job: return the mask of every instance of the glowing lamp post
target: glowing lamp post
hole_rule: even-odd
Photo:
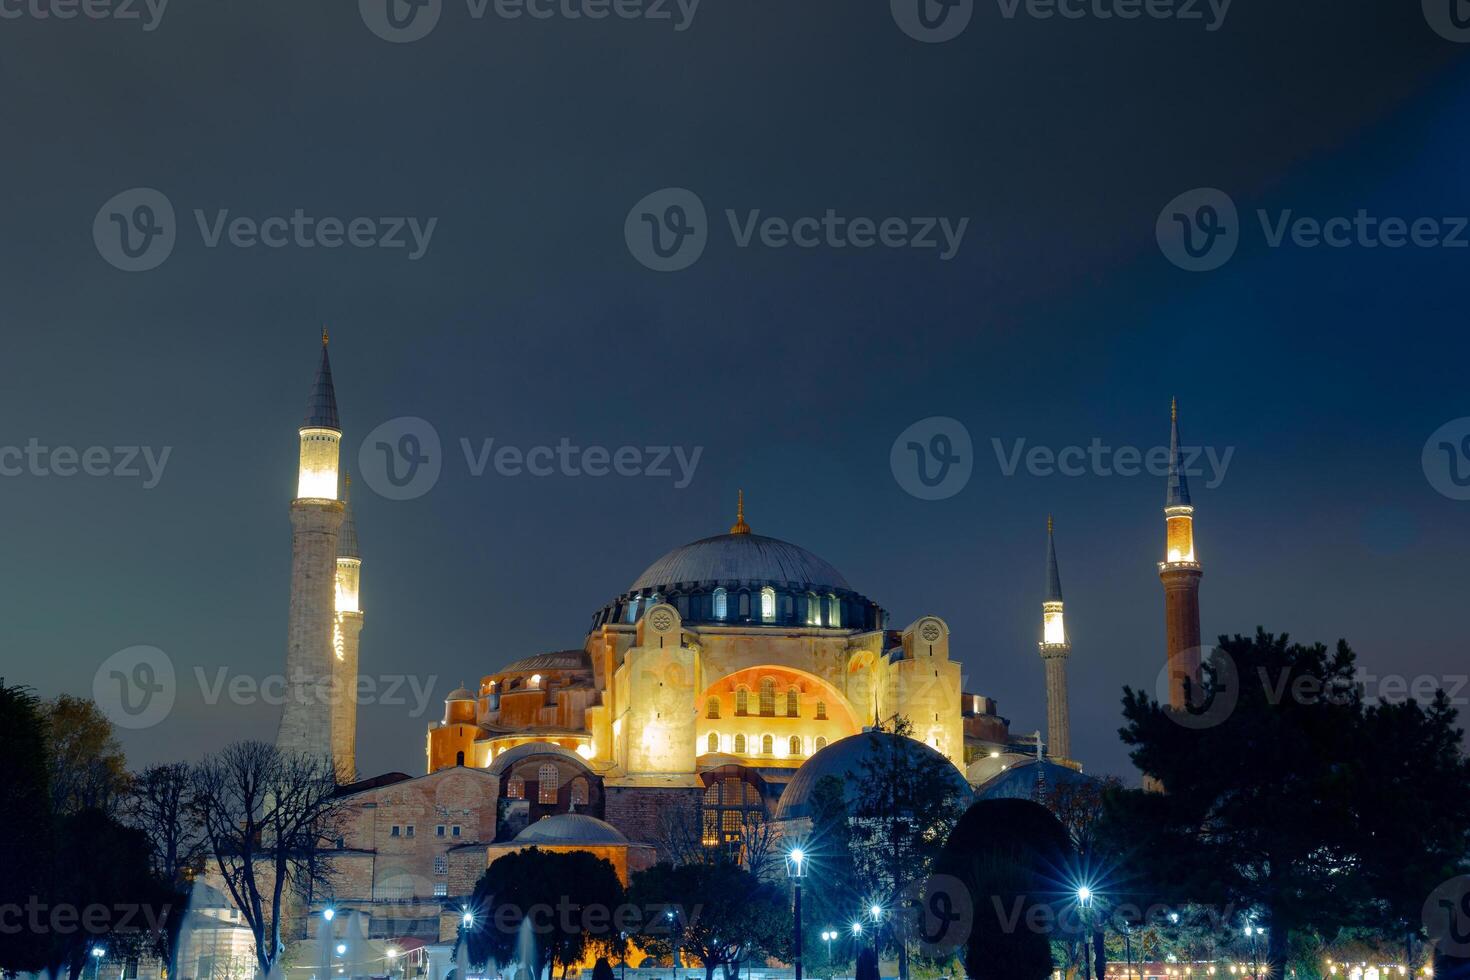
[[[1078,905],[1082,913],[1082,922],[1084,929],[1082,944],[1082,956],[1085,980],[1091,980],[1091,964],[1090,947],[1091,933],[1087,926],[1088,914],[1092,906],[1093,893],[1090,887],[1084,884],[1078,887],[1077,894]]]
[[[97,980],[100,974],[100,966],[105,950],[101,947],[93,947],[90,952],[94,962],[94,980]]]
[[[806,855],[801,847],[794,847],[786,853],[786,865],[788,876],[792,880],[794,899],[794,939],[793,943],[795,980],[803,980],[802,945],[802,921],[801,884],[805,874]]]
[[[821,934],[821,938],[826,945],[826,953],[827,967],[829,980],[832,975],[832,943],[839,935],[837,931],[829,929],[824,929]]]

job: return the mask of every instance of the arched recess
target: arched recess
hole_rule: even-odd
[[[821,738],[828,744],[861,731],[861,718],[842,691],[821,677],[798,669],[772,664],[751,666],[716,679],[700,695],[696,703],[701,707],[696,723],[696,752],[701,758],[716,755],[709,751],[711,733],[716,735],[720,754],[730,754],[749,765],[772,768],[795,768],[809,756],[806,752],[790,753],[793,735],[798,737],[804,750]],[[759,711],[755,696],[749,696],[747,713],[737,711],[739,691],[760,692],[763,685],[779,692],[776,708],[770,713]],[[788,712],[787,691],[796,690],[796,714]],[[719,704],[718,718],[711,718],[710,703]],[[762,751],[769,744],[775,751]]]

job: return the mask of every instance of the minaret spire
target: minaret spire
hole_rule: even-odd
[[[289,508],[292,531],[292,560],[286,661],[287,699],[276,740],[280,749],[333,762],[342,781],[351,779],[351,758],[335,759],[340,741],[336,736],[341,691],[351,688],[350,697],[355,697],[355,662],[351,681],[340,673],[341,633],[337,610],[341,587],[338,581],[339,536],[344,518],[344,505],[339,499],[338,473],[341,432],[324,330],[320,361],[299,435],[298,491]]]
[[[1166,522],[1166,560],[1159,563],[1159,574],[1165,589],[1166,609],[1166,668],[1168,672],[1170,704],[1175,709],[1186,708],[1185,681],[1189,680],[1198,698],[1201,659],[1198,590],[1202,571],[1195,549],[1193,534],[1193,507],[1188,484],[1179,432],[1177,398],[1171,401],[1170,450],[1164,513]]]
[[[751,534],[751,529],[744,519],[743,504],[743,489],[738,491],[737,506],[737,518],[736,522],[730,529],[729,534]]]
[[[355,774],[355,744],[357,693],[359,686],[359,638],[363,624],[360,596],[361,559],[354,514],[350,498],[351,476],[344,473],[343,507],[344,517],[338,540],[335,576],[335,614],[333,624],[333,657],[332,666],[333,686],[331,739],[333,760],[339,772],[349,779]]]
[[[1053,518],[1047,515],[1046,591],[1043,606],[1043,636],[1038,648],[1044,665],[1047,700],[1048,731],[1047,744],[1049,754],[1058,761],[1070,760],[1070,715],[1065,667],[1071,651],[1070,641],[1065,627],[1064,610],[1056,552]],[[1038,734],[1038,756],[1041,747]]]

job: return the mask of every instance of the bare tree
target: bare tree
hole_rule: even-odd
[[[769,878],[778,859],[774,849],[779,836],[773,823],[763,808],[723,812],[737,814],[738,826],[731,828],[724,824],[713,838],[705,826],[706,812],[699,806],[667,807],[660,812],[660,823],[655,842],[662,858],[676,865],[704,863],[727,859],[732,860],[762,879]]]
[[[282,926],[288,897],[308,898],[315,888],[330,887],[329,864],[320,857],[327,841],[335,839],[342,814],[333,768],[326,759],[283,752],[270,743],[257,742],[234,743],[194,769],[194,796],[211,858],[229,894],[254,937],[257,964],[262,975],[269,975],[281,949]]]
[[[189,764],[181,762],[149,767],[133,777],[125,811],[129,822],[147,835],[152,847],[153,872],[174,887],[183,887],[204,860],[204,833],[198,808],[194,804],[194,772]]]

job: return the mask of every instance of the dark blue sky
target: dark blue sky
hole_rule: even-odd
[[[591,614],[669,547],[728,528],[739,486],[754,530],[810,547],[905,624],[925,612],[946,617],[971,690],[997,698],[1019,732],[1045,726],[1038,639],[1046,513],[1055,513],[1070,632],[1074,753],[1094,770],[1133,774],[1116,734],[1122,684],[1151,685],[1162,660],[1162,479],[1001,475],[991,443],[1157,445],[1167,440],[1169,396],[1179,395],[1186,442],[1236,450],[1219,488],[1194,482],[1205,636],[1265,627],[1327,642],[1346,636],[1371,672],[1450,680],[1465,671],[1467,507],[1434,491],[1419,460],[1431,431],[1469,412],[1463,248],[1268,248],[1253,215],[1467,216],[1467,50],[1432,33],[1415,5],[1237,0],[1219,31],[1177,21],[1009,20],[983,2],[962,37],[925,46],[899,32],[884,2],[704,2],[687,32],[649,21],[476,21],[454,0],[427,39],[393,46],[369,33],[352,4],[172,2],[155,31],[113,21],[0,20],[2,444],[173,447],[158,487],[118,478],[5,476],[0,643],[6,680],[85,695],[106,657],[136,643],[164,649],[181,674],[177,706],[164,722],[123,739],[134,764],[198,755],[239,737],[273,737],[278,708],[203,701],[194,670],[260,678],[283,667],[295,444],[322,321],[329,322],[349,466],[369,429],[399,415],[430,419],[450,450],[442,479],[426,497],[396,503],[360,489],[365,673],[434,679],[434,697],[528,653],[580,645]],[[723,226],[724,208],[775,215],[968,216],[964,245],[951,262],[924,250],[738,249]],[[469,477],[460,440],[704,447],[695,480]],[[437,217],[431,248],[417,262],[394,250],[204,247],[193,209],[242,215]],[[707,251],[689,270],[661,275],[636,263],[622,239],[625,215],[642,196],[671,185],[695,190],[715,223]],[[958,496],[927,503],[903,493],[889,469],[889,446],[910,423],[937,414],[962,420],[976,442],[975,476]],[[1191,274],[1165,261],[1153,232],[1167,201],[1196,186],[1225,189],[1245,220],[1239,252],[1218,271]],[[141,185],[167,194],[181,220],[175,251],[156,270],[128,274],[105,263],[92,242],[93,216],[113,194]],[[361,710],[360,768],[421,771],[426,716],[378,705]]]

